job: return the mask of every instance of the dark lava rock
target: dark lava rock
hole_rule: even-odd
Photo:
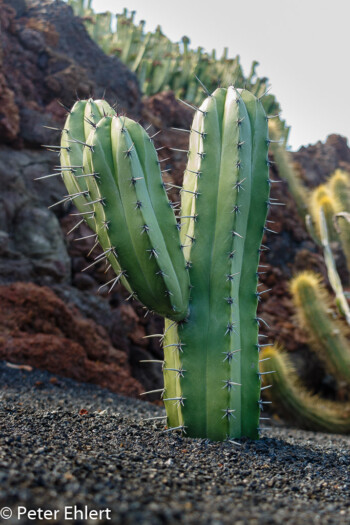
[[[77,97],[84,98],[91,96],[98,98],[104,97],[117,104],[120,111],[125,111],[137,118],[141,108],[140,92],[136,77],[115,57],[106,56],[103,52],[90,38],[81,20],[73,15],[72,8],[62,1],[38,0],[27,0],[23,2],[0,0],[0,13],[2,30],[0,42],[1,56],[0,88],[0,140],[19,144],[21,140],[33,145],[40,145],[46,142],[53,134],[42,128],[42,124],[57,125],[57,120],[62,121],[64,114],[57,106],[57,97],[65,105],[71,107]]]
[[[350,149],[346,138],[337,134],[332,134],[327,137],[325,144],[319,141],[314,145],[304,146],[292,154],[294,160],[301,168],[301,176],[308,186],[314,187],[324,182],[337,168],[341,168],[350,172]]]

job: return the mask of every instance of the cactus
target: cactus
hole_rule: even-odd
[[[189,158],[184,178],[182,197],[182,217],[181,240],[188,245],[184,252],[190,268],[189,272],[192,288],[189,318],[177,326],[168,326],[164,337],[165,363],[172,360],[172,367],[165,366],[165,395],[169,423],[173,427],[184,427],[188,435],[220,440],[228,436],[238,437],[243,435],[253,438],[258,437],[260,384],[258,367],[259,355],[257,305],[259,295],[256,291],[259,250],[269,199],[267,148],[267,122],[261,103],[247,91],[238,92],[230,88],[217,90],[212,97],[207,98],[195,115],[190,139]],[[172,399],[178,399],[178,405],[174,408]]]
[[[181,195],[181,211],[177,222],[165,192],[156,152],[152,142],[140,125],[125,117],[117,116],[105,102],[78,101],[69,114],[62,134],[61,147],[62,175],[71,199],[94,232],[104,251],[97,261],[106,257],[117,274],[112,286],[121,279],[149,309],[165,316],[164,349],[164,387],[163,396],[170,428],[180,428],[190,436],[221,440],[246,436],[254,439],[259,436],[259,414],[264,402],[260,399],[259,344],[258,330],[261,319],[256,315],[257,305],[261,292],[257,292],[259,258],[268,207],[276,202],[269,200],[268,124],[261,101],[249,92],[231,87],[218,89],[207,98],[196,112],[191,130],[188,158]]]
[[[340,322],[331,317],[331,298],[325,288],[321,285],[320,278],[315,274],[311,272],[303,272],[293,279],[291,286],[291,290],[297,312],[298,320],[309,336],[311,345],[326,367],[334,376],[337,380],[350,384],[350,351],[348,341],[343,327]]]
[[[329,187],[334,200],[335,221],[336,221],[335,227],[338,233],[341,244],[346,260],[348,269],[350,272],[350,225],[348,220],[344,217],[344,213],[350,213],[350,191],[349,174],[341,170],[336,170],[329,180]]]
[[[310,213],[313,223],[314,230],[318,239],[321,240],[321,220],[320,211],[322,210],[326,221],[329,241],[332,242],[337,241],[338,236],[334,226],[333,218],[335,214],[335,201],[331,193],[328,185],[322,184],[313,190],[310,195],[309,204]]]
[[[269,120],[269,134],[271,138],[271,150],[274,160],[276,163],[280,177],[288,183],[288,187],[296,203],[299,216],[304,219],[307,213],[308,207],[308,191],[304,186],[293,166],[290,156],[290,154],[285,148],[285,144],[280,143],[283,138],[283,134],[284,132],[282,128],[281,123],[275,120]]]
[[[117,274],[114,284],[121,278],[128,281],[128,286],[148,308],[174,320],[182,319],[187,313],[189,283],[175,218],[162,183],[160,167],[154,147],[143,128],[126,117],[115,118],[115,113],[105,102],[79,101],[73,107],[67,119],[61,141],[61,159],[63,178],[70,195],[81,214],[96,234],[105,255]]]
[[[298,378],[297,374],[287,354],[275,347],[267,347],[262,350],[261,357],[261,367],[262,377],[265,378],[263,371],[273,368],[276,373],[272,375],[269,382],[273,387],[266,390],[266,397],[278,407],[278,411],[282,417],[290,420],[293,424],[305,429],[317,431],[329,432],[347,434],[350,432],[350,407],[349,403],[345,403],[325,400],[320,397],[307,391]]]
[[[111,12],[95,14],[91,8],[91,3],[84,0],[68,0],[70,4],[78,15],[83,17],[84,22],[90,35],[105,53],[118,56],[137,76],[143,93],[147,95],[152,95],[165,90],[173,90],[176,96],[198,106],[203,102],[205,95],[201,87],[195,80],[196,75],[206,86],[210,93],[219,85],[227,86],[233,82],[236,87],[247,88],[258,98],[266,93],[268,78],[257,78],[256,71],[257,62],[253,62],[249,75],[245,78],[240,62],[239,54],[234,58],[229,58],[225,48],[221,58],[217,60],[215,52],[207,53],[200,47],[196,50],[190,49],[188,37],[183,37],[181,43],[174,43],[163,34],[159,25],[153,33],[144,33],[144,20],[137,25],[134,23],[135,11],[129,13],[127,9],[116,15],[117,21],[117,27],[115,32],[111,20]],[[266,113],[276,114],[280,112],[280,107],[274,96],[270,94],[263,98],[264,109]],[[285,138],[288,132],[284,122],[280,120]]]

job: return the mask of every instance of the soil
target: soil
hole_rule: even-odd
[[[74,510],[102,512],[98,523],[158,525],[164,524],[243,525],[299,525],[303,524],[344,525],[350,522],[350,490],[349,467],[350,437],[308,432],[277,425],[263,431],[261,440],[217,443],[202,439],[191,439],[167,431],[161,420],[145,421],[145,419],[164,415],[162,408],[109,392],[93,385],[81,384],[36,370],[15,369],[0,364],[2,428],[0,434],[0,508],[7,507],[14,515],[5,523],[18,524],[18,511],[57,511],[55,523],[67,523],[75,511],[76,518],[73,523],[93,523]],[[26,514],[22,514],[21,524],[34,523]]]

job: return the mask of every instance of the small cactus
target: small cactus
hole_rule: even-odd
[[[334,200],[334,209],[335,215],[333,218],[333,223],[335,220],[335,228],[338,232],[339,238],[346,260],[348,269],[350,272],[350,225],[349,220],[346,219],[346,214],[350,213],[350,187],[349,174],[341,170],[336,170],[329,180],[329,187]]]
[[[350,385],[350,350],[349,345],[344,328],[340,322],[331,317],[331,307],[332,301],[330,296],[325,287],[321,285],[320,278],[315,274],[311,272],[303,272],[293,279],[291,285],[291,290],[296,309],[299,322],[309,336],[310,344],[325,365],[326,369],[330,371],[338,381],[343,381]]]
[[[267,347],[262,350],[261,372],[272,368],[276,373],[272,375],[268,386],[272,385],[272,387],[265,390],[265,397],[271,401],[277,408],[278,413],[285,419],[302,428],[315,431],[350,434],[350,405],[345,403],[326,400],[317,395],[310,393],[301,383],[288,355],[284,352],[275,347]]]
[[[61,147],[62,176],[69,193],[65,199],[72,200],[102,246],[104,252],[96,261],[107,259],[117,274],[112,286],[120,280],[150,309],[165,317],[164,348],[164,386],[163,397],[170,429],[179,428],[191,436],[221,440],[246,436],[254,439],[259,436],[259,414],[264,402],[260,395],[259,353],[263,345],[259,342],[258,329],[262,320],[255,314],[261,293],[257,291],[259,258],[267,211],[274,202],[269,200],[268,124],[261,100],[247,91],[231,87],[218,89],[204,101],[195,114],[190,134],[190,145],[181,196],[181,212],[176,218],[162,183],[159,162],[152,141],[140,125],[125,117],[119,116],[103,101],[78,101],[70,111],[62,134]]]

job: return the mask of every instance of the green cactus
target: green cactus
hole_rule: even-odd
[[[338,233],[341,244],[346,259],[348,271],[350,271],[350,222],[344,218],[344,213],[350,213],[350,189],[349,174],[342,170],[336,170],[331,177],[328,184],[334,200],[334,206],[335,216],[333,220],[336,221],[335,226]]]
[[[267,370],[273,368],[276,373],[271,376],[270,385],[274,388],[268,388],[265,392],[265,397],[273,402],[278,411],[283,418],[291,421],[291,423],[305,429],[316,431],[348,434],[350,431],[350,405],[347,403],[325,400],[319,396],[311,393],[302,385],[294,368],[287,354],[276,347],[267,347],[262,350],[261,356],[262,360],[260,365],[262,373]]]
[[[165,317],[164,350],[164,396],[169,428],[180,428],[190,436],[221,440],[246,436],[254,439],[259,436],[259,413],[263,402],[260,398],[259,351],[258,329],[261,319],[255,314],[261,292],[257,292],[259,258],[267,211],[272,203],[269,199],[268,120],[260,100],[246,90],[218,89],[208,97],[196,112],[190,134],[190,145],[181,196],[181,211],[177,221],[162,183],[159,162],[152,142],[140,125],[125,117],[117,116],[105,102],[80,101],[75,104],[68,117],[62,135],[61,147],[62,175],[71,199],[95,233],[103,249],[103,257],[107,258],[117,274],[114,283],[121,279],[147,307]]]
[[[79,101],[73,107],[67,119],[61,141],[61,158],[63,178],[70,195],[81,214],[96,234],[106,257],[117,273],[115,281],[128,279],[129,287],[146,306],[164,316],[177,320],[182,319],[187,313],[189,289],[188,274],[181,248],[177,224],[162,183],[160,167],[154,147],[143,128],[127,117],[116,117],[115,113],[105,102]]]
[[[165,400],[169,424],[173,427],[184,427],[188,435],[221,440],[226,436],[237,437],[244,435],[253,438],[258,437],[260,385],[258,369],[259,356],[257,306],[259,295],[256,291],[259,251],[269,199],[267,148],[267,120],[260,101],[246,91],[236,92],[233,88],[216,90],[212,96],[207,98],[195,115],[191,133],[188,164],[185,172],[182,196],[182,222],[181,235],[182,243],[187,245],[184,251],[188,263],[192,288],[189,317],[176,327],[168,324],[164,337],[165,360]],[[176,408],[173,399],[178,399]]]
[[[297,316],[301,325],[305,330],[309,337],[311,346],[325,365],[326,369],[330,371],[339,382],[344,382],[350,385],[350,351],[345,329],[346,325],[343,327],[341,323],[330,315],[331,309],[331,298],[325,287],[321,286],[320,278],[315,274],[311,272],[303,272],[293,279],[291,285],[291,290],[297,312]]]

